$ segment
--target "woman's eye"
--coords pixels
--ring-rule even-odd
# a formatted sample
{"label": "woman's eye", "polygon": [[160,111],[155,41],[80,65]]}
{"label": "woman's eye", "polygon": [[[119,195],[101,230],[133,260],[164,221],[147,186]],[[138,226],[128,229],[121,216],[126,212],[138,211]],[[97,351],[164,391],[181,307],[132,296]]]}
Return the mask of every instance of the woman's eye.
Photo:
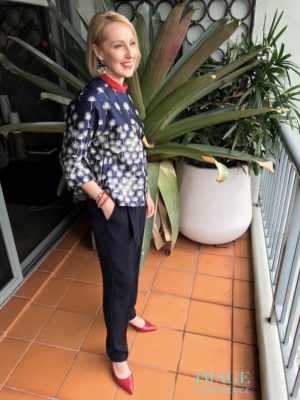
{"label": "woman's eye", "polygon": [[[118,48],[122,47],[122,44],[118,44],[114,45],[114,48]],[[136,45],[136,42],[131,42],[130,45],[132,46]]]}

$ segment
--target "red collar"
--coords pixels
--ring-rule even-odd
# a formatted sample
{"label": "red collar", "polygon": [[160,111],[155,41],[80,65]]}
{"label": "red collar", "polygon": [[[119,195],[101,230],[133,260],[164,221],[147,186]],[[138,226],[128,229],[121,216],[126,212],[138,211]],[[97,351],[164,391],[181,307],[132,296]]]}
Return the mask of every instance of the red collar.
{"label": "red collar", "polygon": [[106,74],[101,74],[100,77],[103,80],[107,83],[114,89],[115,89],[123,93],[125,93],[128,86],[126,83],[123,83],[123,85],[121,85],[117,82],[111,78]]}

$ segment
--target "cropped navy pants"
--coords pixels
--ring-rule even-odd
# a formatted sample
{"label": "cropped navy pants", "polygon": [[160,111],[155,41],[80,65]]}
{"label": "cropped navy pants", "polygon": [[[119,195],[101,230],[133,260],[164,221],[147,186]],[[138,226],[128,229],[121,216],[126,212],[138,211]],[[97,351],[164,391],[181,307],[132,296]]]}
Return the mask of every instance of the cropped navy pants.
{"label": "cropped navy pants", "polygon": [[92,229],[100,262],[103,280],[103,312],[107,331],[106,342],[106,352],[109,358],[113,361],[119,362],[127,360],[128,356],[128,349],[126,336],[128,321],[136,317],[135,306],[137,298],[138,286],[139,269],[146,213],[146,206],[133,207],[121,206],[115,205],[113,212],[107,221],[102,211],[91,199],[88,200]]}

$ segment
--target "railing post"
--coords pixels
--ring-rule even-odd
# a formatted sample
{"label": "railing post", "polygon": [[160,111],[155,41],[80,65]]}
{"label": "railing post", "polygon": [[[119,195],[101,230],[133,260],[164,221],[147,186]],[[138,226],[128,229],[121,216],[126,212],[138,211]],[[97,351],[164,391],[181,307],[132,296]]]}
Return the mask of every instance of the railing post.
{"label": "railing post", "polygon": [[[254,285],[258,291],[259,304],[257,314],[266,317],[259,319],[258,341],[260,345],[267,348],[269,353],[261,352],[264,359],[264,365],[267,370],[262,376],[268,381],[268,388],[263,388],[262,392],[268,399],[273,400],[276,392],[280,391],[280,397],[285,397],[283,389],[286,389],[288,399],[300,399],[300,135],[284,125],[281,128],[282,144],[276,169],[274,175],[264,172],[262,176],[258,204],[261,212],[259,217],[255,211],[256,220],[254,225],[255,229],[252,239],[255,279],[259,281]],[[266,266],[261,272],[258,267],[259,263]],[[272,382],[273,373],[277,378],[277,382]],[[263,235],[265,240],[261,239],[259,243],[257,238]],[[269,371],[271,363],[276,370]],[[286,382],[283,388],[281,375]],[[280,387],[275,386],[280,380]],[[265,297],[261,292],[265,289]],[[265,248],[261,247],[265,241]],[[269,350],[273,346],[271,354]]]}

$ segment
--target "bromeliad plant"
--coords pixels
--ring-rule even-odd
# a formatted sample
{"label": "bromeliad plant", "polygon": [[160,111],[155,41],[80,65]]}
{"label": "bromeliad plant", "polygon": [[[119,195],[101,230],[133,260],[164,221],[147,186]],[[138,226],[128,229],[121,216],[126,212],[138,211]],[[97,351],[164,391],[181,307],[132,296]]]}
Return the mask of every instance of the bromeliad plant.
{"label": "bromeliad plant", "polygon": [[[166,242],[168,250],[172,250],[177,238],[179,229],[179,209],[177,176],[174,163],[178,157],[182,156],[215,164],[218,170],[218,182],[225,180],[228,173],[226,166],[220,163],[215,157],[222,157],[256,163],[272,170],[272,163],[260,158],[241,152],[229,150],[221,147],[201,144],[180,144],[177,139],[190,132],[200,128],[276,111],[268,107],[227,110],[214,109],[188,118],[181,117],[183,111],[190,105],[237,78],[257,65],[256,61],[251,62],[260,51],[258,48],[242,56],[220,69],[212,73],[208,72],[200,76],[194,77],[195,72],[224,41],[230,37],[240,24],[237,20],[229,21],[224,18],[212,24],[202,36],[185,52],[181,55],[181,48],[191,21],[194,10],[184,4],[177,4],[162,25],[158,13],[152,14],[148,5],[144,3],[136,17],[136,28],[141,46],[142,60],[138,69],[129,82],[129,89],[145,125],[145,141],[148,163],[149,189],[156,205],[155,216],[146,222],[142,254],[142,265],[153,236],[157,249]],[[52,0],[48,0],[50,10],[69,35],[72,46],[68,51],[63,50],[58,44],[52,41],[53,46],[60,52],[75,73],[73,74],[29,45],[14,37],[10,38],[30,52],[67,83],[66,88],[21,70],[2,55],[0,59],[2,66],[14,73],[21,75],[42,89],[41,98],[55,101],[66,106],[89,78],[84,64],[85,42],[71,24],[57,9]],[[0,133],[16,129],[41,132],[64,132],[64,122],[36,122],[0,127]],[[84,26],[88,27],[88,19],[77,3],[77,11]],[[106,10],[115,8],[113,2],[102,0],[102,5]]]}

